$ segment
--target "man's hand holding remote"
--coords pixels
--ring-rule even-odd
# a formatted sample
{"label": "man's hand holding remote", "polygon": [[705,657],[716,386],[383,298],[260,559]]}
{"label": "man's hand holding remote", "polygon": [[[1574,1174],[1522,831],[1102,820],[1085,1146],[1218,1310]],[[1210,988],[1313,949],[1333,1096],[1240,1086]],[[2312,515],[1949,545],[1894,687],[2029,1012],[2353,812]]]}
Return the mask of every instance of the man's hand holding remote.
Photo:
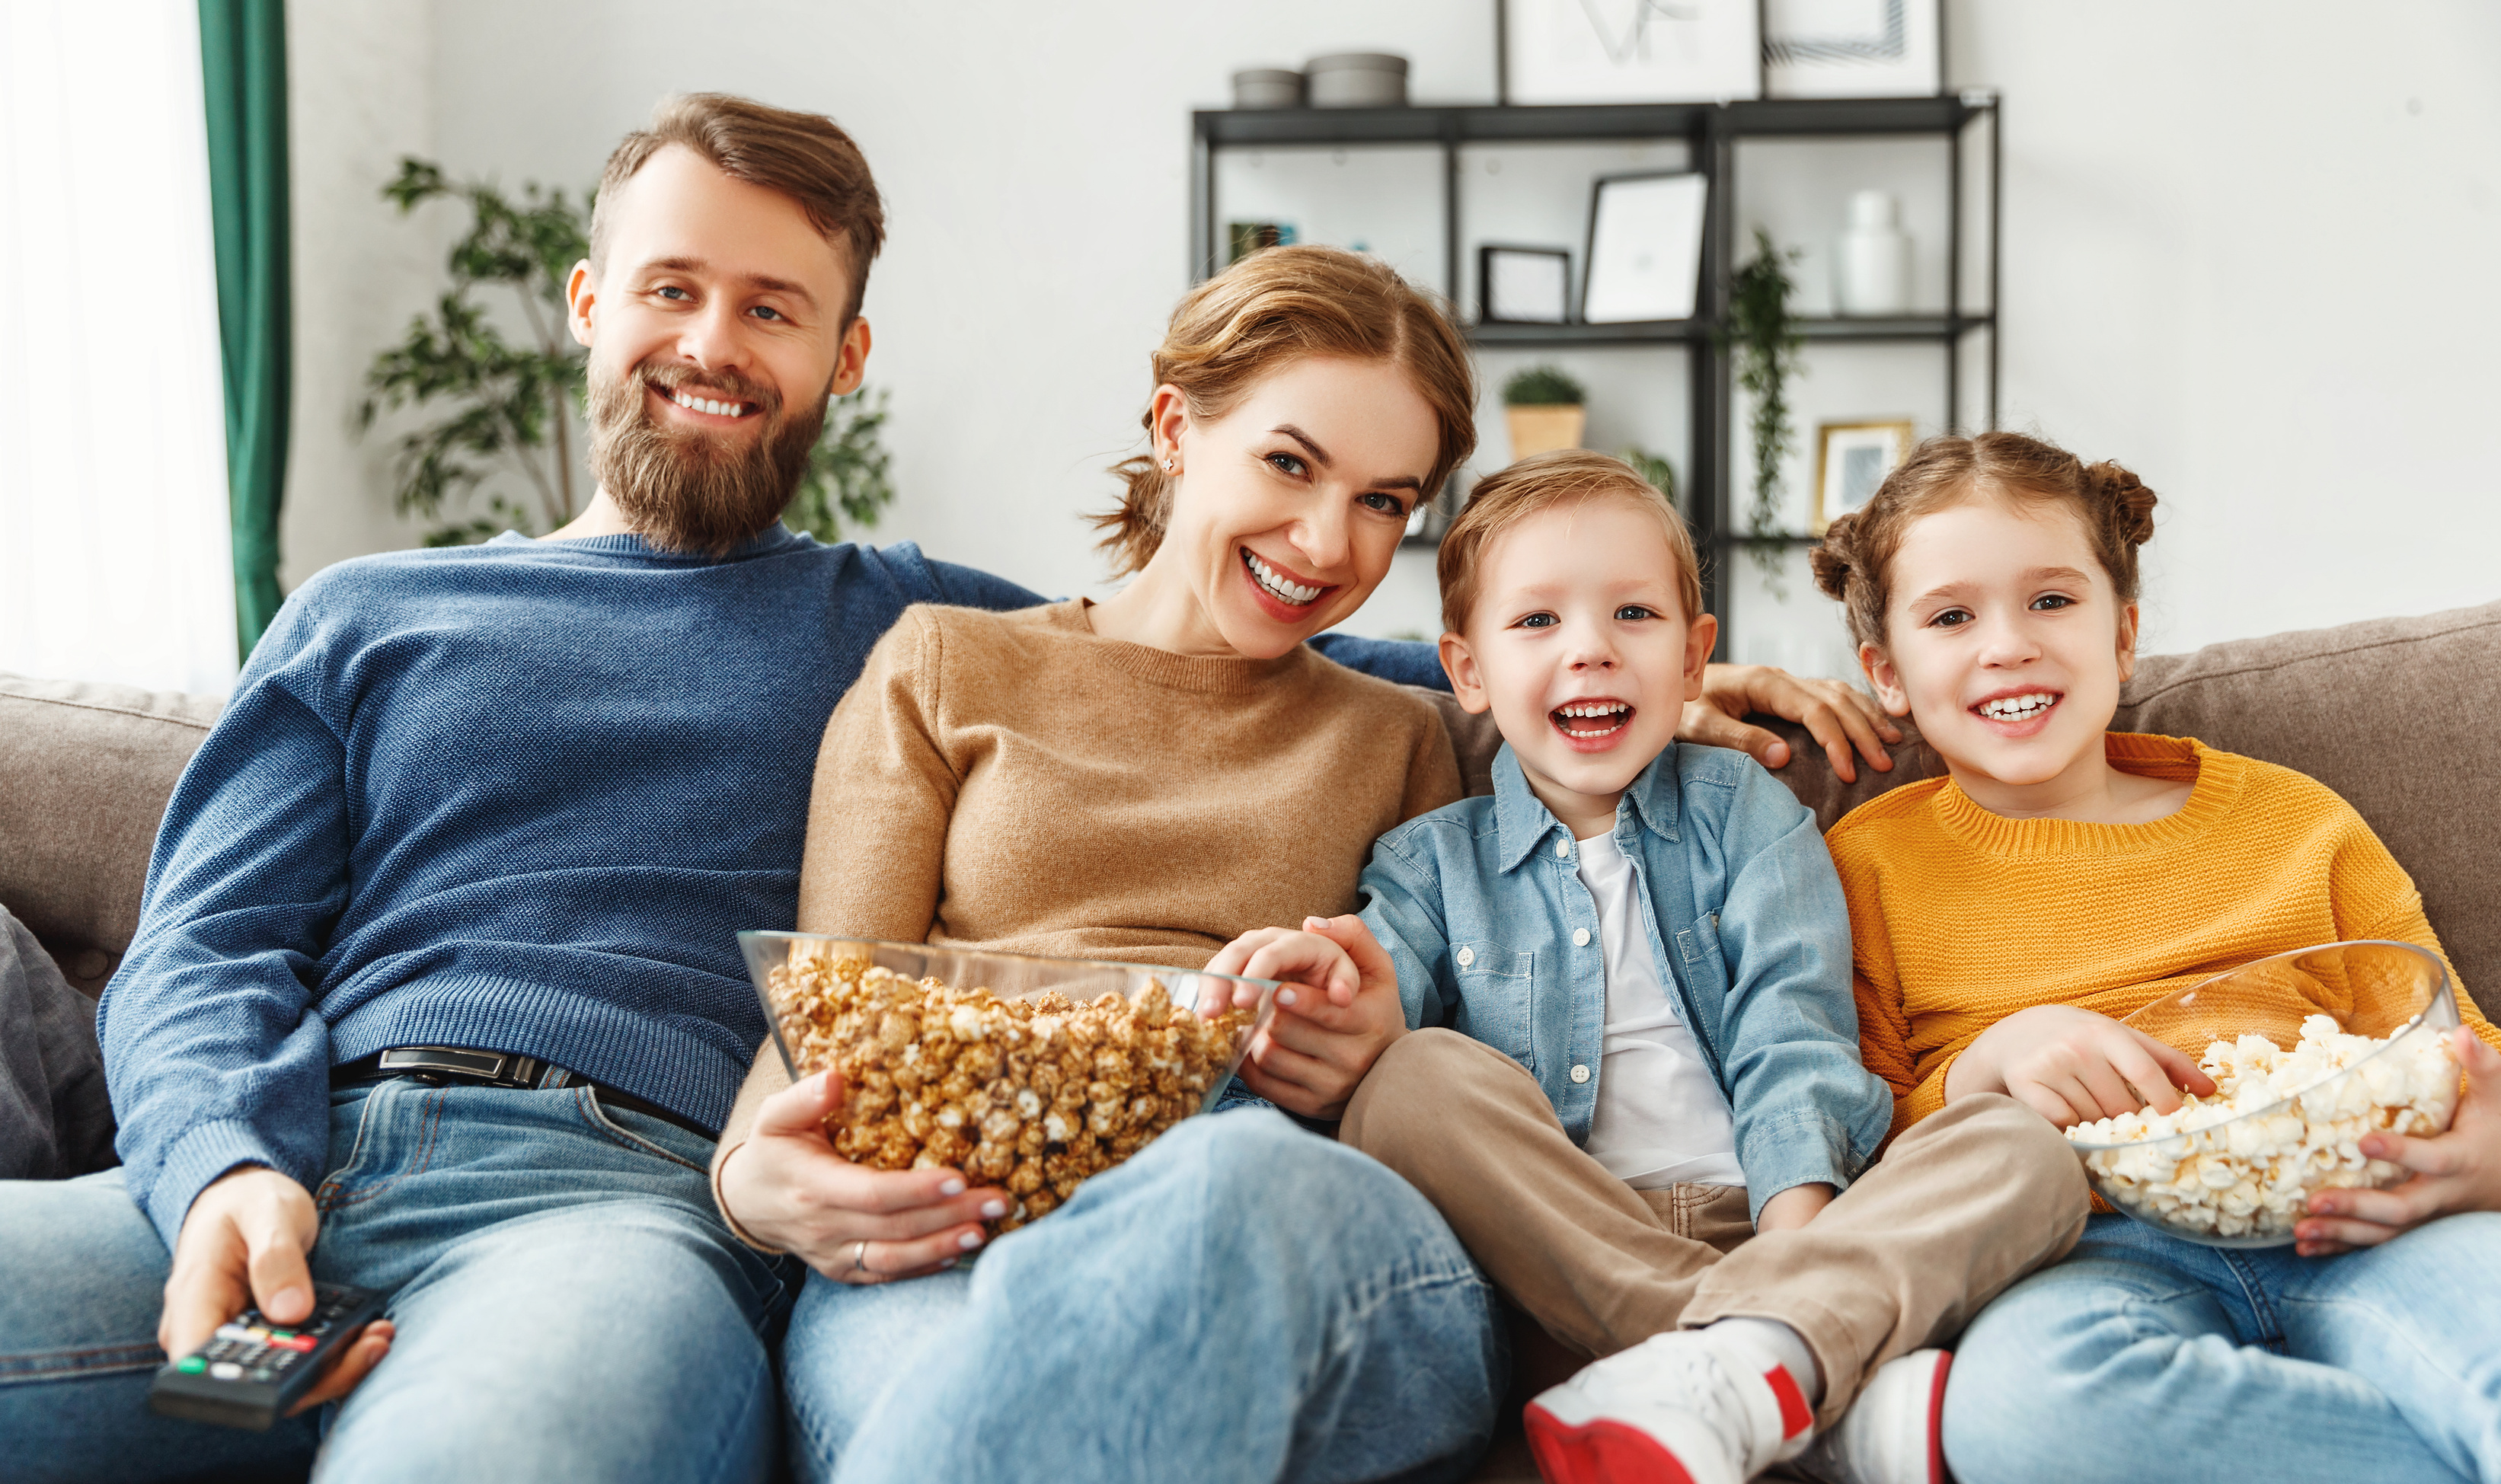
{"label": "man's hand holding remote", "polygon": [[[253,1305],[272,1322],[290,1325],[311,1317],[315,1292],[306,1258],[318,1231],[318,1216],[309,1192],[288,1176],[261,1166],[242,1166],[210,1184],[193,1203],[185,1216],[173,1255],[157,1337],[169,1358],[179,1359],[201,1348],[219,1326]],[[295,1405],[296,1413],[346,1396],[389,1350],[394,1326],[378,1319],[340,1354],[333,1369]]]}

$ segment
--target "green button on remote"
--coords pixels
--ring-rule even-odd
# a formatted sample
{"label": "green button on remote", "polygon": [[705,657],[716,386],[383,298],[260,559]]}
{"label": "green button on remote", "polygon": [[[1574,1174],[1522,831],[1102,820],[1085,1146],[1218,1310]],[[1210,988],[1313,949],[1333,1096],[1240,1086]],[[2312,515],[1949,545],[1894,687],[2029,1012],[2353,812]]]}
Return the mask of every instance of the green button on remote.
{"label": "green button on remote", "polygon": [[196,1374],[205,1370],[207,1363],[203,1357],[196,1355],[183,1359],[176,1368],[179,1371],[188,1374]]}

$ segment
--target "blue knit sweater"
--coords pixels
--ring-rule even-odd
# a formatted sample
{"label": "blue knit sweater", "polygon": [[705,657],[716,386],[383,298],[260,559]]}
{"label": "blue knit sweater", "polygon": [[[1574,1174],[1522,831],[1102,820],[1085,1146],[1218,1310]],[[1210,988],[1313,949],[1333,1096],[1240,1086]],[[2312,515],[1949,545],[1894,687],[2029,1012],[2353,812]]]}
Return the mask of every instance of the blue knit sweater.
{"label": "blue knit sweater", "polygon": [[[827,546],[778,526],[724,560],[660,553],[630,535],[549,544],[509,535],[484,546],[380,555],[328,568],[291,596],[247,664],[228,708],[183,775],[159,830],[136,939],[97,1013],[129,1189],[171,1245],[196,1193],[238,1163],[264,1163],[313,1188],[327,1163],[329,1067],[395,1045],[442,1042],[535,1055],[717,1128],[765,1027],[732,935],[792,922],[813,769],[827,717],[884,631],[915,601],[1012,610],[1043,601],[1012,583],[897,547]],[[1426,646],[1336,641],[1334,657],[1405,681],[1438,680]]]}

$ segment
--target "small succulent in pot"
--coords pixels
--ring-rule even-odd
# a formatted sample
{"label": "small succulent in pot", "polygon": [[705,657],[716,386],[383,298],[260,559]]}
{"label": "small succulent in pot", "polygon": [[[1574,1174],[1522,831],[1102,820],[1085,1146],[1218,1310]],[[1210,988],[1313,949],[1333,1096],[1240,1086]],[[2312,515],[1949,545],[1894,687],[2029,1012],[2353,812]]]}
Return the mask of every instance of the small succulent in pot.
{"label": "small succulent in pot", "polygon": [[1585,426],[1585,392],[1582,383],[1555,366],[1541,365],[1524,368],[1506,380],[1503,393],[1514,461],[1541,452],[1580,446]]}

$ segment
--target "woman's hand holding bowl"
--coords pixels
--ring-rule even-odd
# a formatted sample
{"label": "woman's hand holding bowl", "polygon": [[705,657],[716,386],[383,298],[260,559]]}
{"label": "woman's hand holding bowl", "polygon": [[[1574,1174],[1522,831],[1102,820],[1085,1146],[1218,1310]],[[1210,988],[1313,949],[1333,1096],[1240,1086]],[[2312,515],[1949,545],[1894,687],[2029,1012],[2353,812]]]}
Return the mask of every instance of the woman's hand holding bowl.
{"label": "woman's hand holding bowl", "polygon": [[723,1208],[755,1242],[788,1251],[830,1279],[852,1284],[873,1284],[936,1272],[984,1244],[983,1220],[1004,1216],[1013,1204],[1009,1195],[995,1188],[972,1188],[957,1171],[939,1169],[886,1171],[856,1165],[833,1153],[823,1121],[842,1105],[843,1085],[839,1074],[830,1072],[808,1077],[760,1103],[750,1134],[720,1165],[717,1181]]}

